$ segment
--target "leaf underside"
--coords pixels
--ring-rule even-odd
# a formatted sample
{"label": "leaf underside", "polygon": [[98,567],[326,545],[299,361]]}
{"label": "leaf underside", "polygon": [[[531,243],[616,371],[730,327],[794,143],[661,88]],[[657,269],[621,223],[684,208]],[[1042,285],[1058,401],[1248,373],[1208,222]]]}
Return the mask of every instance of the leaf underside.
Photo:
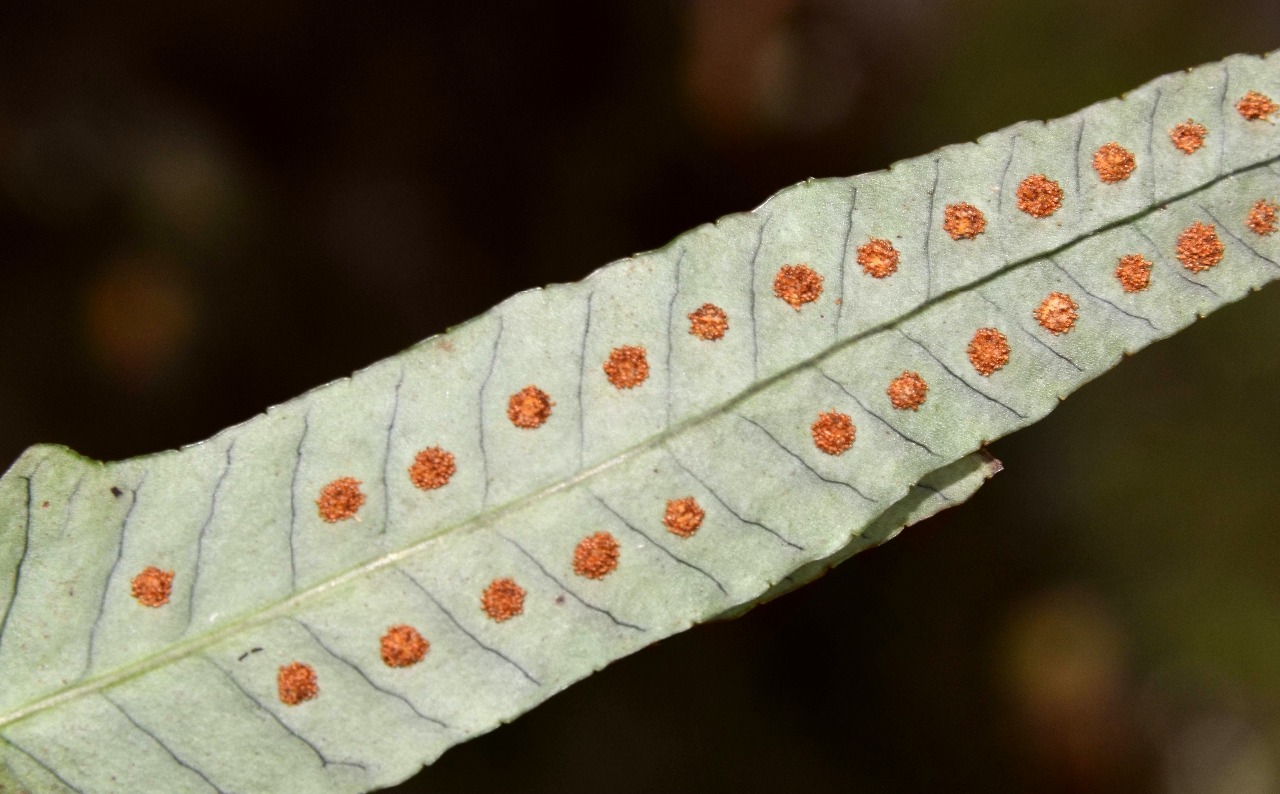
{"label": "leaf underside", "polygon": [[[1280,97],[1280,58],[1238,56],[1165,78],[1051,123],[1028,122],[863,176],[808,181],[780,192],[758,209],[693,229],[662,249],[612,263],[581,282],[522,293],[472,321],[185,449],[104,465],[49,445],[30,448],[0,481],[0,791],[134,791],[165,781],[165,791],[367,791],[403,780],[454,744],[494,728],[611,661],[699,622],[744,611],[973,493],[998,467],[981,446],[1044,416],[1067,394],[1137,350],[1280,275],[1280,234],[1264,234],[1255,208],[1280,196],[1280,132],[1270,118],[1246,119],[1235,104],[1249,91]],[[1019,185],[1038,173],[1060,186],[1062,206],[1044,218],[1020,208]],[[430,644],[419,662],[394,667],[383,658],[388,627],[409,626]],[[1210,223],[1223,256],[1202,271],[1183,266],[1186,229]],[[984,374],[969,353],[978,328],[997,329],[1008,345],[1007,363]],[[481,605],[486,587],[507,578],[524,593],[518,614],[499,621]],[[1128,178],[1104,182],[1094,154],[1113,141],[1134,157]],[[982,211],[986,229],[966,240],[948,233],[949,206],[964,202]],[[873,278],[858,250],[876,238],[897,252],[896,272]],[[1120,257],[1136,254],[1151,264],[1147,288],[1128,293],[1115,273]],[[718,340],[692,333],[690,315],[707,303],[719,308],[728,328]],[[889,385],[908,371],[928,387],[922,404],[896,408]],[[1204,146],[1188,154],[1174,146],[1168,132],[1189,118],[1205,127]],[[310,670],[309,698],[289,705],[282,669]],[[669,501],[692,499],[702,516],[694,531],[669,516]],[[510,402],[532,385],[552,404]],[[510,589],[493,614],[514,611]],[[1054,292],[1058,311],[1036,310]]]}

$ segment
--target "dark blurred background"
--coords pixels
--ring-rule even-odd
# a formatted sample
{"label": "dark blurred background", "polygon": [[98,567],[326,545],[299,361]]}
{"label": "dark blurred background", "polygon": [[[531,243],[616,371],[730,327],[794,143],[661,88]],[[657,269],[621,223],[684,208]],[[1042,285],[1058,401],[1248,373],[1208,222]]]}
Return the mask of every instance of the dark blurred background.
{"label": "dark blurred background", "polygon": [[[755,206],[775,190],[806,177],[857,174],[1025,119],[1059,116],[1170,71],[1229,55],[1280,48],[1280,5],[1273,0],[1028,2],[1020,0],[703,0],[699,2],[361,3],[224,0],[212,5],[128,1],[102,7],[8,0],[0,14],[0,457],[6,463],[32,442],[58,442],[105,460],[187,444],[466,319],[519,289],[579,278],[608,260],[661,245],[691,225]],[[1084,390],[1035,427],[992,445],[1008,468],[969,502],[741,620],[700,627],[613,665],[508,726],[451,751],[400,791],[1280,792],[1280,290],[1271,288],[1150,349]]]}

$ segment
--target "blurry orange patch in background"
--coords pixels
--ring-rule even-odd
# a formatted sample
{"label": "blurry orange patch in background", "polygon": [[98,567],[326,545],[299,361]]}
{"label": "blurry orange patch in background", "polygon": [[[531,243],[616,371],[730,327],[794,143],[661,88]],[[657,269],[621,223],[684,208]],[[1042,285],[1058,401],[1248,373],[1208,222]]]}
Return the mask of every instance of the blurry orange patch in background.
{"label": "blurry orange patch in background", "polygon": [[[808,135],[831,131],[848,117],[855,105],[862,77],[856,40],[838,35],[824,37],[803,23],[806,15],[813,16],[820,4],[796,0],[696,0],[688,6],[686,42],[682,72],[683,92],[692,116],[712,138],[723,144],[740,144],[777,135]],[[838,4],[827,9],[836,13]]]}
{"label": "blurry orange patch in background", "polygon": [[1123,781],[1141,779],[1135,764],[1141,763],[1143,742],[1135,717],[1134,683],[1129,665],[1127,636],[1107,611],[1105,600],[1085,586],[1067,586],[1021,600],[1005,618],[996,670],[1016,708],[1017,734],[1027,741],[1041,768],[1051,770],[1055,779],[1075,782],[1081,791],[1123,791]]}
{"label": "blurry orange patch in background", "polygon": [[83,315],[84,341],[93,361],[125,391],[143,389],[168,369],[190,344],[195,323],[195,308],[191,290],[178,266],[158,255],[119,258],[108,262],[88,286]]}

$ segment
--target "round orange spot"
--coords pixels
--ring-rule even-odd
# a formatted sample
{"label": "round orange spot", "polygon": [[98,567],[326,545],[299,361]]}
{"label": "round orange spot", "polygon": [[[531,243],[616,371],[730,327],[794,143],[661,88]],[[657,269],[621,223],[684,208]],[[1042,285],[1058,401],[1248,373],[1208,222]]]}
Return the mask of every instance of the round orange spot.
{"label": "round orange spot", "polygon": [[1267,96],[1255,91],[1249,91],[1235,104],[1240,115],[1248,121],[1268,120],[1280,107]]}
{"label": "round orange spot", "polygon": [[361,481],[351,477],[342,477],[329,483],[322,488],[319,497],[316,501],[319,515],[326,522],[333,523],[354,517],[367,498],[360,490]]}
{"label": "round orange spot", "polygon": [[615,570],[618,566],[620,551],[620,545],[614,536],[607,532],[598,532],[582,539],[576,547],[573,556],[573,569],[577,575],[593,579],[601,579]]}
{"label": "round orange spot", "polygon": [[131,583],[132,595],[141,605],[154,608],[162,606],[168,603],[170,597],[174,575],[173,571],[165,571],[153,566],[148,566],[135,576]]}
{"label": "round orange spot", "polygon": [[943,227],[953,240],[968,239],[974,238],[985,230],[986,223],[984,214],[974,205],[967,203],[945,205]]}
{"label": "round orange spot", "polygon": [[927,383],[917,372],[905,371],[891,382],[886,390],[891,403],[895,409],[916,411],[925,402],[928,389]]}
{"label": "round orange spot", "polygon": [[1189,119],[1177,125],[1168,133],[1173,146],[1184,153],[1189,155],[1201,148],[1204,144],[1207,128]]}
{"label": "round orange spot", "polygon": [[607,360],[603,365],[603,369],[610,383],[619,389],[628,389],[636,387],[645,381],[649,374],[649,366],[647,361],[645,348],[636,346],[622,346],[612,350]]}
{"label": "round orange spot", "polygon": [[497,622],[503,622],[522,613],[526,591],[516,583],[514,579],[508,577],[493,580],[484,591],[481,598],[481,606],[491,619]]}
{"label": "round orange spot", "polygon": [[1270,235],[1277,230],[1277,207],[1275,203],[1260,199],[1252,207],[1246,218],[1246,225],[1251,231],[1260,236]]}
{"label": "round orange spot", "polygon": [[687,316],[690,321],[690,333],[704,340],[711,341],[717,340],[723,337],[728,329],[727,314],[719,307],[710,303],[706,303]]}
{"label": "round orange spot", "polygon": [[1092,160],[1093,167],[1103,182],[1114,183],[1126,180],[1136,168],[1136,161],[1134,155],[1129,151],[1115,142],[1109,142],[1100,147],[1095,153]]}
{"label": "round orange spot", "polygon": [[296,661],[279,668],[277,677],[278,695],[281,702],[287,705],[293,706],[316,697],[319,691],[316,674],[313,668],[306,664]]}
{"label": "round orange spot", "polygon": [[667,502],[663,523],[671,533],[684,538],[691,537],[701,527],[705,512],[691,495],[690,497],[671,500]]}
{"label": "round orange spot", "polygon": [[1034,174],[1025,178],[1019,185],[1016,192],[1018,209],[1036,218],[1044,218],[1050,216],[1062,206],[1063,192],[1059,184],[1043,174]]}
{"label": "round orange spot", "polygon": [[784,265],[776,275],[773,286],[775,295],[786,302],[798,311],[801,305],[815,301],[821,296],[823,289],[823,277],[806,265]]}
{"label": "round orange spot", "polygon": [[1078,304],[1067,294],[1055,291],[1049,294],[1040,304],[1034,312],[1035,319],[1044,328],[1056,336],[1071,331],[1078,317]]}
{"label": "round orange spot", "polygon": [[896,272],[899,261],[899,253],[889,240],[881,238],[872,238],[857,249],[857,260],[866,274],[878,279],[882,279]]}
{"label": "round orange spot", "polygon": [[408,667],[421,661],[430,648],[430,643],[413,627],[402,623],[389,627],[381,639],[381,656],[385,664],[391,667]]}
{"label": "round orange spot", "polygon": [[1215,226],[1196,221],[1179,235],[1176,248],[1176,256],[1186,269],[1196,272],[1207,270],[1218,264],[1223,259],[1225,247],[1217,235]]}
{"label": "round orange spot", "polygon": [[982,376],[989,376],[1007,364],[1010,356],[1010,347],[1004,334],[994,328],[986,327],[977,329],[967,348],[967,355],[974,369]]}
{"label": "round orange spot", "polygon": [[833,410],[819,415],[817,419],[811,426],[811,432],[815,445],[823,452],[830,455],[840,455],[847,451],[854,443],[856,435],[856,428],[848,415]]}
{"label": "round orange spot", "polygon": [[1140,254],[1130,254],[1120,257],[1115,273],[1124,291],[1132,293],[1146,290],[1150,283],[1150,273],[1154,264]]}
{"label": "round orange spot", "polygon": [[525,387],[520,391],[510,396],[507,411],[508,418],[516,427],[528,429],[538,428],[546,422],[551,414],[551,409],[554,404],[547,393],[532,385]]}
{"label": "round orange spot", "polygon": [[408,474],[411,481],[415,486],[423,490],[429,490],[441,488],[449,482],[456,470],[455,458],[453,454],[437,446],[421,450],[417,454],[413,463],[408,469]]}

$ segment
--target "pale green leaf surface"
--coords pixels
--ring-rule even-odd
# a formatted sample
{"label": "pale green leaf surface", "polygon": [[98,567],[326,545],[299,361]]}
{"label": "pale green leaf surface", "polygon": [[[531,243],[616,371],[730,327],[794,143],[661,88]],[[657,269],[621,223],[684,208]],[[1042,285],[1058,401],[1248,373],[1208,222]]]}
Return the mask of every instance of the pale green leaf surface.
{"label": "pale green leaf surface", "polygon": [[[1280,96],[1278,60],[1239,56],[1149,85],[1049,124],[1027,123],[871,175],[805,182],[779,193],[758,210],[697,228],[663,249],[617,262],[579,283],[521,293],[478,319],[181,451],[101,466],[56,447],[32,447],[0,481],[0,784],[33,790],[130,791],[160,779],[173,791],[361,791],[402,780],[450,746],[513,717],[590,672],[662,637],[785,591],[902,526],[967,497],[991,471],[975,449],[1048,413],[1061,398],[1131,353],[1280,274],[1280,236],[1258,237],[1242,224],[1253,201],[1280,196],[1280,133],[1274,124],[1242,120],[1232,105],[1248,89]],[[1194,220],[1216,223],[1227,253],[1215,269],[1193,275],[1173,258],[1176,236]],[[578,540],[603,529],[623,544],[619,569],[599,582],[574,576],[570,561]],[[358,477],[368,498],[356,521],[324,524],[314,506],[321,486],[340,476]],[[423,663],[390,669],[379,659],[378,637],[396,622],[416,625],[433,645]],[[800,261],[824,275],[822,300],[795,311],[771,291],[778,266]],[[1062,183],[1065,205],[1048,220],[1019,212],[1012,192],[1025,174],[1042,172]],[[405,475],[416,451],[438,444],[456,455],[459,470],[445,488],[423,493]],[[973,371],[964,352],[975,328],[1000,327],[1014,349],[1008,365],[986,378]],[[491,579],[513,575],[528,591],[524,615],[496,624],[479,609],[479,593]],[[505,416],[507,397],[532,382],[556,400],[551,420],[536,430],[515,429]],[[652,372],[638,389],[616,390],[600,370],[612,347],[644,345]],[[838,458],[815,449],[808,426],[829,408],[848,413],[858,428],[857,443]],[[315,666],[322,691],[315,700],[287,707],[276,696],[275,670],[296,659]],[[1081,314],[1071,333],[1053,337],[1035,324],[1031,310],[1054,289],[1074,296]],[[863,275],[852,250],[871,236],[890,238],[901,253],[900,271],[881,281]],[[1094,149],[1114,139],[1135,153],[1139,166],[1129,180],[1103,185],[1089,164]],[[131,578],[148,564],[176,571],[171,602],[144,609],[129,595]],[[688,540],[667,533],[661,522],[666,500],[692,494],[707,511],[704,526]],[[943,206],[962,200],[982,208],[989,226],[976,240],[953,241],[941,229]],[[1141,252],[1155,263],[1150,290],[1124,294],[1112,273],[1119,255]],[[893,410],[884,387],[907,368],[931,384],[919,412]],[[709,301],[730,315],[726,338],[710,343],[689,335],[686,314]],[[1189,157],[1170,147],[1165,131],[1188,117],[1209,127],[1208,146]]]}

